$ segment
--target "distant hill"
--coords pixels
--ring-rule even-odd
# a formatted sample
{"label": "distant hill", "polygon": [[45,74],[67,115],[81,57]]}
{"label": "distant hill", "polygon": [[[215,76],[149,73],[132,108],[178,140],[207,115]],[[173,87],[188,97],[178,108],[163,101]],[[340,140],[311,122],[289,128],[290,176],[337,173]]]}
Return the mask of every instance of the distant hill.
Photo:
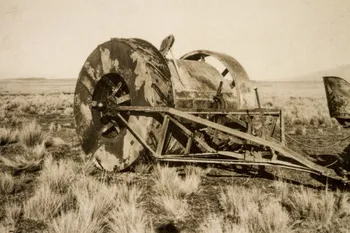
{"label": "distant hill", "polygon": [[288,81],[313,81],[317,82],[318,81],[322,82],[322,77],[325,76],[337,76],[342,78],[348,81],[350,81],[350,64],[346,64],[348,65],[342,65],[332,69],[321,71],[305,75],[300,76],[293,78],[288,79]]}
{"label": "distant hill", "polygon": [[37,80],[37,81],[41,80],[45,80],[48,78],[40,77],[23,77],[19,78],[13,78],[13,80],[27,80],[28,81],[33,80]]}

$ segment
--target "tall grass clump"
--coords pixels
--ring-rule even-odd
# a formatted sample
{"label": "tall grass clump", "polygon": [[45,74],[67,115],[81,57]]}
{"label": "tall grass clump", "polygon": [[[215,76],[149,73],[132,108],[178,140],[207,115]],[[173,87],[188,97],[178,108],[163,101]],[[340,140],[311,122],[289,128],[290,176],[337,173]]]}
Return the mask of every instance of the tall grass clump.
{"label": "tall grass clump", "polygon": [[223,216],[221,216],[210,214],[201,224],[200,229],[199,227],[199,232],[204,233],[231,233],[235,232],[240,233],[250,233],[248,229],[244,226],[238,225],[229,220],[225,220]]}
{"label": "tall grass clump", "polygon": [[185,169],[185,176],[181,177],[178,173],[176,169],[168,166],[163,166],[157,165],[154,171],[153,177],[155,184],[154,189],[157,195],[155,196],[154,201],[165,210],[168,215],[177,219],[182,219],[186,214],[188,210],[188,206],[187,199],[189,195],[198,191],[201,179],[201,175],[200,170],[193,168],[189,168]]}
{"label": "tall grass clump", "polygon": [[70,160],[71,159],[55,161],[50,154],[44,161],[42,169],[40,175],[39,180],[44,183],[45,183],[54,191],[58,193],[65,193],[76,178],[77,176],[77,172],[78,168],[74,161]]}
{"label": "tall grass clump", "polygon": [[24,183],[22,176],[20,178],[16,179],[11,175],[5,172],[0,172],[0,194],[3,195],[7,195],[12,194],[19,190],[23,185],[23,181]]}
{"label": "tall grass clump", "polygon": [[45,138],[45,135],[40,125],[34,120],[35,121],[32,121],[23,127],[20,132],[19,138],[21,143],[26,147],[32,148],[38,145],[42,144]]}
{"label": "tall grass clump", "polygon": [[111,232],[116,232],[114,233],[122,232],[129,233],[136,232],[145,233],[149,232],[153,232],[152,228],[152,224],[150,223],[144,208],[143,197],[143,189],[134,185],[120,184],[118,190],[119,190],[114,203],[114,207],[109,214],[109,220],[108,224]]}
{"label": "tall grass clump", "polygon": [[63,195],[53,192],[48,185],[42,184],[35,190],[34,196],[29,199],[25,202],[23,206],[24,214],[24,218],[44,221],[50,219],[58,215],[59,212],[64,203],[65,199]]}
{"label": "tall grass clump", "polygon": [[335,227],[339,219],[346,218],[350,217],[350,198],[348,193],[338,191],[334,193],[327,190],[319,192],[308,189],[302,186],[301,188],[294,190],[290,194],[287,200],[285,200],[283,204],[289,208],[292,215],[300,224],[302,226],[308,228],[317,228],[328,229]]}
{"label": "tall grass clump", "polygon": [[12,226],[14,228],[20,220],[23,212],[22,208],[20,205],[12,203],[13,204],[7,204],[5,207],[5,216],[4,220],[7,224]]}
{"label": "tall grass clump", "polygon": [[61,214],[61,215],[51,221],[49,225],[49,232],[56,233],[87,233],[85,232],[94,233],[104,232],[104,226],[103,221],[100,217],[95,217],[94,212],[95,214],[96,203],[88,201],[83,205],[79,205],[78,209],[69,211]]}
{"label": "tall grass clump", "polygon": [[169,194],[173,196],[186,197],[195,192],[198,191],[201,180],[201,175],[200,171],[193,167],[185,168],[185,176],[181,178],[175,167],[163,166],[157,165],[156,170],[155,168],[154,175],[155,189],[158,194]]}
{"label": "tall grass clump", "polygon": [[0,128],[0,146],[3,146],[9,144],[18,142],[18,130],[13,130],[6,128]]}
{"label": "tall grass clump", "polygon": [[24,172],[22,171],[29,172],[30,172],[38,170],[41,168],[41,164],[46,154],[45,147],[43,144],[34,147],[22,154],[17,154],[13,156],[9,156],[5,157],[4,156],[0,156],[0,166],[5,169],[11,171],[15,173]]}
{"label": "tall grass clump", "polygon": [[77,203],[66,203],[66,206],[75,206],[75,208],[62,211],[60,215],[52,220],[49,225],[50,232],[59,233],[64,233],[75,232],[79,233],[90,232],[103,232],[107,221],[108,212],[113,208],[113,197],[115,194],[116,190],[111,189],[106,185],[97,181],[93,177],[80,176],[78,179],[74,180],[70,188],[70,193],[74,198],[70,200]]}
{"label": "tall grass clump", "polygon": [[226,216],[225,217],[231,220],[237,225],[250,232],[267,232],[272,233],[285,232],[292,232],[292,228],[290,216],[286,210],[284,210],[280,202],[274,198],[269,197],[265,194],[261,193],[259,189],[255,188],[247,188],[235,186],[227,186],[221,190],[219,200]]}

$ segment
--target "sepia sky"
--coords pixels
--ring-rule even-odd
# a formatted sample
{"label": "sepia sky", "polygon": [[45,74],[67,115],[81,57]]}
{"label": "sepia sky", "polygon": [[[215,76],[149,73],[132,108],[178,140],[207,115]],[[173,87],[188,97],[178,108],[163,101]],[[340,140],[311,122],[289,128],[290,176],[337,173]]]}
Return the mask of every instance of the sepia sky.
{"label": "sepia sky", "polygon": [[97,45],[113,37],[136,37],[144,39],[159,47],[162,39],[171,33],[175,36],[174,53],[178,57],[189,51],[197,49],[205,49],[224,52],[233,56],[241,63],[252,79],[259,80],[289,78],[350,63],[350,0],[221,0],[216,1],[210,0],[146,0],[142,1],[122,0],[0,0],[0,78],[25,77],[76,78],[82,65],[89,54]]}

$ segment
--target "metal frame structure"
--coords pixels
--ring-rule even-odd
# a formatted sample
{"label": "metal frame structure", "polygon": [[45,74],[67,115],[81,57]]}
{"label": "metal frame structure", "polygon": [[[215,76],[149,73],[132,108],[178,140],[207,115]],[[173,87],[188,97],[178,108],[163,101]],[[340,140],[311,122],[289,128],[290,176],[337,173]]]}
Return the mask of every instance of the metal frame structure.
{"label": "metal frame structure", "polygon": [[[291,150],[285,146],[283,114],[281,109],[259,109],[232,111],[222,111],[218,110],[198,111],[191,109],[177,109],[169,107],[126,106],[119,106],[113,99],[109,99],[107,103],[95,103],[94,106],[99,106],[99,108],[105,115],[118,120],[119,124],[114,120],[111,121],[117,128],[121,122],[153,157],[158,161],[173,162],[180,162],[229,165],[245,165],[274,166],[306,172],[327,177],[333,179],[347,182],[347,178],[337,175],[334,170],[314,163],[303,156]],[[213,115],[235,118],[239,122],[238,116],[242,115],[255,116],[260,114],[279,118],[280,127],[279,140],[272,141],[270,137],[266,138],[252,135],[252,131],[243,132],[209,120]],[[161,132],[157,139],[158,143],[157,147],[154,149],[136,132],[121,113],[132,115],[157,115],[162,118]],[[231,149],[219,150],[212,147],[203,138],[200,132],[208,130],[228,136],[228,141],[232,138],[239,138],[246,141],[243,145],[249,145],[249,149]],[[170,127],[170,123],[174,130],[174,126],[179,133],[181,131],[187,138],[186,148],[184,153],[180,154],[168,154],[164,153],[164,148],[168,135],[171,134]],[[199,145],[200,152],[190,152],[193,144]],[[274,120],[273,131],[277,122]],[[245,122],[241,124],[250,124]]]}

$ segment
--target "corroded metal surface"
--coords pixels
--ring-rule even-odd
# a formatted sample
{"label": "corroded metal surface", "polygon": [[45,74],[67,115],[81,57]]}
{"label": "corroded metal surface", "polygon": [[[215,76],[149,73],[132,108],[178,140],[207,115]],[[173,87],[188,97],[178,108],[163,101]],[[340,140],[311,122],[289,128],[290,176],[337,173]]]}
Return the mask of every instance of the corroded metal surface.
{"label": "corroded metal surface", "polygon": [[337,119],[339,123],[346,127],[350,127],[350,83],[343,79],[338,77],[329,76],[327,77],[323,77],[327,99],[330,116]]}
{"label": "corroded metal surface", "polygon": [[[144,149],[140,143],[136,140],[130,132],[125,129],[120,132],[117,137],[108,138],[101,135],[104,127],[101,122],[101,114],[96,110],[91,109],[91,103],[93,99],[95,89],[98,82],[103,77],[110,74],[115,74],[123,78],[128,88],[131,101],[131,105],[144,106],[173,106],[172,93],[172,85],[170,79],[170,72],[164,58],[155,47],[145,41],[138,39],[112,39],[100,45],[89,55],[81,70],[75,90],[74,105],[74,110],[76,129],[78,135],[85,153],[94,156],[96,160],[102,168],[109,171],[116,170],[123,170],[136,160],[139,155]],[[154,118],[150,116],[130,116],[128,120],[134,127],[137,132],[145,139],[149,139],[151,134],[157,134],[159,122]]]}
{"label": "corroded metal surface", "polygon": [[[176,108],[208,109],[212,108],[216,108],[213,97],[215,96],[220,85],[220,81],[226,81],[223,77],[214,67],[207,63],[188,60],[169,60],[168,63],[172,76],[171,80],[174,88],[174,103]],[[226,105],[225,108],[229,110],[234,110],[238,109],[238,98],[236,92],[233,92],[227,83],[222,88],[221,93]],[[177,64],[179,73],[177,73],[174,63],[175,61]]]}
{"label": "corroded metal surface", "polygon": [[226,67],[227,71],[226,70],[221,74],[224,74],[228,71],[231,75],[234,86],[231,85],[233,93],[236,93],[238,101],[238,109],[248,109],[257,107],[253,88],[246,72],[239,62],[232,57],[223,53],[221,53],[205,50],[198,50],[186,54],[181,57],[181,59],[198,61],[204,59],[209,56],[216,58],[218,60]]}
{"label": "corroded metal surface", "polygon": [[[119,127],[118,120],[111,117],[104,117],[102,109],[104,103],[112,94],[116,104],[136,106],[189,108],[199,110],[221,109],[231,111],[256,107],[254,96],[247,74],[239,63],[229,55],[207,51],[196,51],[185,56],[181,59],[175,60],[165,60],[166,51],[170,49],[174,40],[163,44],[163,54],[148,42],[138,39],[122,39],[114,38],[97,47],[86,60],[80,72],[75,92],[74,105],[76,128],[80,140],[85,153],[94,157],[99,166],[108,171],[117,170],[122,170],[130,166],[145,149],[142,145],[126,127]],[[134,129],[141,139],[146,141],[151,148],[156,149],[158,142],[155,135],[160,133],[162,123],[153,115],[129,115],[125,112],[123,117]],[[234,80],[234,87],[230,81],[224,79],[224,73],[221,73],[208,63],[195,61],[204,56],[213,56],[223,63]],[[165,151],[169,153],[182,153],[185,149],[181,136],[174,132],[167,140]]]}

